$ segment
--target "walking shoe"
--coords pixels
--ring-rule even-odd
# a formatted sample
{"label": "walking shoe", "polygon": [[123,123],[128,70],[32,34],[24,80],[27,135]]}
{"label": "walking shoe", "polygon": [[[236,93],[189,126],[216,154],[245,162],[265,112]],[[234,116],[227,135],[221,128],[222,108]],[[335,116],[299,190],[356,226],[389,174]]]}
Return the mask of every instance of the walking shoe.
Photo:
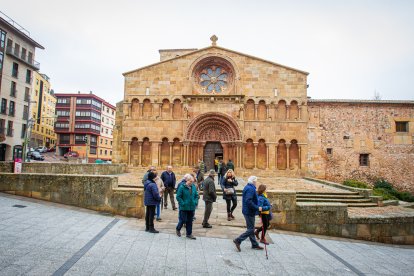
{"label": "walking shoe", "polygon": [[174,212],[176,210],[178,209],[175,207],[173,207]]}
{"label": "walking shoe", "polygon": [[233,213],[230,213],[231,218],[234,220],[235,218],[233,215]]}
{"label": "walking shoe", "polygon": [[234,243],[236,247],[238,252],[241,252],[240,243],[239,243],[235,240],[233,240],[233,244]]}
{"label": "walking shoe", "polygon": [[264,248],[259,245],[255,246],[252,246],[252,249],[257,250],[263,250]]}
{"label": "walking shoe", "polygon": [[257,239],[261,239],[259,237],[259,233],[257,229],[256,229],[254,233]]}
{"label": "walking shoe", "polygon": [[197,238],[192,235],[187,235],[186,238],[194,240],[197,240],[195,239]]}
{"label": "walking shoe", "polygon": [[196,217],[193,217],[193,221],[197,220],[196,219]]}
{"label": "walking shoe", "polygon": [[156,234],[160,232],[158,231],[153,228],[154,229],[151,229],[147,232],[152,233]]}
{"label": "walking shoe", "polygon": [[163,219],[159,218],[156,218],[156,221],[161,221]]}
{"label": "walking shoe", "polygon": [[181,237],[181,234],[179,230],[176,230],[176,233],[178,237]]}
{"label": "walking shoe", "polygon": [[269,244],[266,239],[262,239],[261,238],[260,243],[266,244],[264,245],[269,245]]}
{"label": "walking shoe", "polygon": [[203,228],[212,228],[212,225],[211,225],[207,223],[208,224],[203,224]]}
{"label": "walking shoe", "polygon": [[230,221],[232,220],[231,215],[231,213],[228,213],[227,220]]}
{"label": "walking shoe", "polygon": [[146,227],[145,232],[148,232],[150,230],[147,228]]}

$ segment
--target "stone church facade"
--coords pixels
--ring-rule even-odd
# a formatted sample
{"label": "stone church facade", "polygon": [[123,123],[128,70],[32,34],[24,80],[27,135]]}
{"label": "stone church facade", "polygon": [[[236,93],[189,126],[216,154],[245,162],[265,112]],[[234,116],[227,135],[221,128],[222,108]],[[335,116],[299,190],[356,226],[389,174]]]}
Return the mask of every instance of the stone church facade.
{"label": "stone church facade", "polygon": [[[336,125],[319,126],[330,118],[320,117],[326,105],[338,114],[339,110],[327,103],[309,100],[307,94],[307,72],[220,47],[216,45],[217,38],[213,36],[211,46],[201,49],[182,49],[160,50],[160,62],[124,73],[125,81],[124,99],[117,106],[117,114],[114,138],[113,161],[119,163],[126,163],[132,168],[142,168],[151,165],[164,166],[170,164],[176,167],[191,167],[201,159],[205,161],[207,168],[212,168],[216,157],[234,161],[237,171],[250,174],[297,177],[309,175],[320,178],[329,178],[330,172],[328,168],[329,158],[325,153],[328,141],[334,143],[326,132],[342,133],[345,129],[335,129]],[[413,115],[413,101],[396,107],[404,109],[404,117],[410,122],[405,146],[411,150],[411,156],[407,160],[413,161],[412,153]],[[360,106],[350,108],[359,112]],[[346,128],[346,124],[337,127]],[[347,165],[342,169],[348,170]]]}

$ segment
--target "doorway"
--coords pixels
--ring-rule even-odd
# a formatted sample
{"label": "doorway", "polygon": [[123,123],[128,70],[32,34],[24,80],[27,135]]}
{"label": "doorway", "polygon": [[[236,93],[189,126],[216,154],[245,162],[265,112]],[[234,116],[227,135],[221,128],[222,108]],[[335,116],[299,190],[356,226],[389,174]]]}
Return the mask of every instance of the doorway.
{"label": "doorway", "polygon": [[223,157],[223,148],[220,142],[206,142],[206,144],[204,148],[204,162],[207,170],[214,169],[214,159],[216,158]]}

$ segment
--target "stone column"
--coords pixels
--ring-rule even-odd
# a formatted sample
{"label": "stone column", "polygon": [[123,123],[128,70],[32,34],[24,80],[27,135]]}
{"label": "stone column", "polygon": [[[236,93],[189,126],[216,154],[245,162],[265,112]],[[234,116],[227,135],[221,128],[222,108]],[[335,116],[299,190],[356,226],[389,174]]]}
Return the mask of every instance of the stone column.
{"label": "stone column", "polygon": [[274,120],[276,121],[280,119],[279,117],[278,119],[278,104],[275,104],[274,113]]}
{"label": "stone column", "polygon": [[188,166],[189,166],[189,142],[185,142],[187,143],[184,143],[184,148],[185,162],[184,160],[185,164],[183,165]]}
{"label": "stone column", "polygon": [[253,142],[254,146],[254,168],[257,168],[257,148],[258,144],[257,142]]}
{"label": "stone column", "polygon": [[268,120],[269,116],[269,106],[267,103],[266,108],[266,120]]}
{"label": "stone column", "polygon": [[300,106],[298,106],[298,118],[300,121],[302,117],[302,113],[301,115],[302,111],[302,107]]}
{"label": "stone column", "polygon": [[290,148],[290,144],[286,143],[287,155],[287,168],[285,169],[290,169],[290,154],[289,150]]}
{"label": "stone column", "polygon": [[138,113],[139,111],[139,117],[142,118],[143,118],[143,106],[144,104],[143,103],[139,103],[139,108]]}
{"label": "stone column", "polygon": [[266,144],[266,169],[269,169],[269,146],[270,145]]}
{"label": "stone column", "polygon": [[290,119],[290,105],[286,105],[286,119]]}
{"label": "stone column", "polygon": [[173,148],[173,142],[169,142],[170,149],[169,160],[169,165],[172,165],[172,160],[173,156],[172,158]]}
{"label": "stone column", "polygon": [[161,103],[157,105],[159,105],[159,119],[162,119],[162,105],[164,104]]}
{"label": "stone column", "polygon": [[301,165],[302,158],[301,154],[302,150],[301,151],[301,146],[298,145],[298,149],[299,153],[298,156],[299,154],[299,159],[298,164],[300,170],[302,166]]}
{"label": "stone column", "polygon": [[278,146],[278,143],[276,143],[275,148],[275,162],[274,160],[275,169],[278,170],[277,162],[278,160],[278,154],[277,150]]}
{"label": "stone column", "polygon": [[170,118],[168,119],[173,119],[173,103],[170,103]]}
{"label": "stone column", "polygon": [[226,162],[228,161],[228,144],[229,143],[225,142],[220,143],[222,144],[223,150],[223,161]]}
{"label": "stone column", "polygon": [[258,119],[257,114],[258,105],[256,104],[254,104],[254,119],[257,120]]}
{"label": "stone column", "polygon": [[142,166],[142,142],[138,142],[138,166]]}
{"label": "stone column", "polygon": [[131,159],[130,146],[130,142],[127,142],[128,154],[128,166],[132,165],[131,164]]}

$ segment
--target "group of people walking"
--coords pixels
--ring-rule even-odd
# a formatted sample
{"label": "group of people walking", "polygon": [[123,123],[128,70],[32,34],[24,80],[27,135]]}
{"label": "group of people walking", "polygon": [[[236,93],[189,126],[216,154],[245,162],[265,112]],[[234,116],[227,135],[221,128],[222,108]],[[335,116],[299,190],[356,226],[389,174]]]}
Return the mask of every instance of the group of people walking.
{"label": "group of people walking", "polygon": [[[199,203],[199,192],[203,191],[203,200],[205,204],[204,216],[202,223],[202,228],[212,228],[209,219],[213,209],[213,204],[217,199],[217,194],[214,179],[216,175],[216,170],[211,168],[206,177],[204,177],[204,167],[198,165],[193,168],[193,174],[188,173],[184,175],[183,179],[177,183],[176,178],[171,166],[167,166],[167,168],[159,177],[155,166],[151,166],[142,179],[144,186],[144,203],[146,207],[146,213],[145,217],[146,225],[145,231],[152,233],[159,233],[154,226],[154,220],[161,221],[160,214],[163,202],[164,209],[168,209],[168,197],[170,200],[172,209],[177,210],[174,198],[174,192],[176,189],[176,194],[175,198],[178,203],[178,222],[176,228],[176,232],[177,236],[181,237],[181,231],[184,226],[186,230],[186,237],[190,239],[196,239],[192,233],[193,222],[195,219],[195,212]],[[251,176],[248,180],[248,184],[243,188],[242,210],[246,223],[247,231],[234,240],[237,250],[240,251],[240,245],[246,238],[250,239],[253,249],[263,249],[256,240],[256,236],[262,243],[267,244],[265,236],[266,230],[269,226],[272,215],[270,210],[271,206],[266,194],[266,185],[262,184],[256,189],[257,177]],[[219,176],[218,182],[223,192],[223,198],[226,202],[227,214],[227,221],[235,220],[234,211],[237,206],[237,197],[236,188],[238,185],[238,181],[234,172],[234,166],[229,159],[226,168],[226,172]],[[262,227],[255,228],[255,216],[260,215],[262,222]]]}

